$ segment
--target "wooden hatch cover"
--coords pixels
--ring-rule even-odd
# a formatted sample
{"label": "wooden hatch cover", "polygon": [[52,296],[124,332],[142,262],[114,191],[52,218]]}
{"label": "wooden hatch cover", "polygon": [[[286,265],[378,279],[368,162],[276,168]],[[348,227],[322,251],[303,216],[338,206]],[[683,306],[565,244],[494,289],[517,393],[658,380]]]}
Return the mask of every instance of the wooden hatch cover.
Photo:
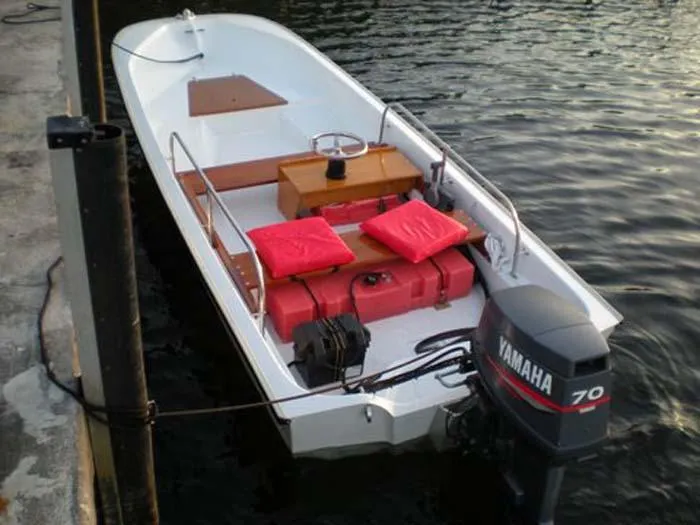
{"label": "wooden hatch cover", "polygon": [[260,108],[287,104],[287,100],[267,89],[245,75],[232,75],[231,76],[194,80],[188,81],[188,89],[189,111],[190,116],[198,116]]}

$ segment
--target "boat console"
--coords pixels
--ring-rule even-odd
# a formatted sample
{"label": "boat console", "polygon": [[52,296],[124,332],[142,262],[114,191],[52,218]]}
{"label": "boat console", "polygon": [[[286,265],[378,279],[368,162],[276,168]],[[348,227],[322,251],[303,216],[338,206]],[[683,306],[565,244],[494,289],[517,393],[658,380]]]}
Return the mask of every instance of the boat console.
{"label": "boat console", "polygon": [[278,203],[281,212],[290,220],[310,213],[314,209],[333,204],[346,203],[407,193],[414,189],[422,188],[423,174],[394,146],[383,146],[369,151],[365,148],[360,151],[339,157],[331,156],[327,158],[322,155],[315,158],[292,160],[281,163],[279,167],[279,180]]}

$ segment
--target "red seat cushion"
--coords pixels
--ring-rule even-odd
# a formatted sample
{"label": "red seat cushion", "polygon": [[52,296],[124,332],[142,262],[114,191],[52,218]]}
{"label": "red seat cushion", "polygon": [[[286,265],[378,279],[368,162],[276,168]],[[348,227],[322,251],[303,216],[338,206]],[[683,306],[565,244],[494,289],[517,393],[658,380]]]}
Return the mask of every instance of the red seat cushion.
{"label": "red seat cushion", "polygon": [[272,277],[278,279],[297,274],[314,271],[352,262],[356,258],[351,250],[322,217],[309,217],[254,229],[247,232],[254,244],[259,255],[267,267]]}
{"label": "red seat cushion", "polygon": [[421,200],[412,200],[394,209],[386,212],[362,223],[360,227],[363,232],[381,242],[406,259],[415,263],[419,262],[465,239],[469,233],[467,227],[453,219],[436,210]]}

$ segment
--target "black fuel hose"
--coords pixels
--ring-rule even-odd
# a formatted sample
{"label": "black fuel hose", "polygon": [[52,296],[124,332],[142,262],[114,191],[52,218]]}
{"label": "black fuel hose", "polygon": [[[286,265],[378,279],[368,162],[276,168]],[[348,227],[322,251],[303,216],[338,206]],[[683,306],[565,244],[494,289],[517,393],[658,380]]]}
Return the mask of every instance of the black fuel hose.
{"label": "black fuel hose", "polygon": [[416,354],[426,353],[442,349],[448,346],[469,341],[471,341],[475,328],[462,328],[450,330],[436,334],[424,339],[415,345],[414,350]]}

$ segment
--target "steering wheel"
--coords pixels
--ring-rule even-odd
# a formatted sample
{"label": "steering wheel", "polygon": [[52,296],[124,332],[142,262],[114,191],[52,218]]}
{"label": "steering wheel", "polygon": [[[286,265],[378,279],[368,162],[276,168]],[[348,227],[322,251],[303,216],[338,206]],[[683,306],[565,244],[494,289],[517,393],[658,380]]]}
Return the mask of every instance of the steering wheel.
{"label": "steering wheel", "polygon": [[[368,142],[355,134],[344,132],[326,132],[314,135],[311,140],[312,150],[318,154],[327,157],[331,160],[344,160],[356,158],[365,155],[368,150]],[[352,140],[360,146],[359,150],[355,152],[350,152],[340,145],[339,139],[342,137]],[[333,149],[329,152],[320,148],[320,140],[329,137],[334,137],[334,142]]]}

